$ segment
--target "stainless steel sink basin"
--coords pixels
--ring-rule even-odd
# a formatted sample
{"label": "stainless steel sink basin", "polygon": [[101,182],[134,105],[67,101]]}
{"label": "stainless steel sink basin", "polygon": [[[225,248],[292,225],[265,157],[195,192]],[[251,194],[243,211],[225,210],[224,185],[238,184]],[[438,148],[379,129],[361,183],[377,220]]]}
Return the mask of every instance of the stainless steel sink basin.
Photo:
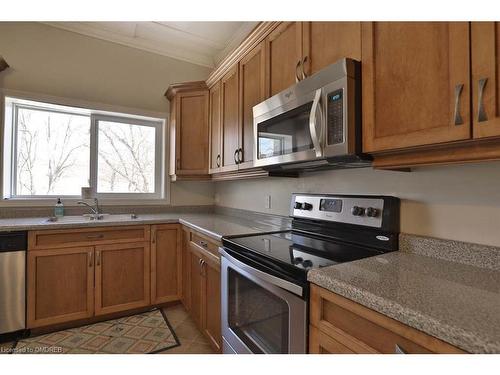
{"label": "stainless steel sink basin", "polygon": [[43,220],[43,223],[58,223],[63,224],[67,223],[69,224],[86,223],[96,221],[103,222],[124,221],[133,220],[138,218],[138,216],[134,214],[100,214],[100,218],[96,220],[92,214],[85,214],[81,216],[74,216],[52,217]]}

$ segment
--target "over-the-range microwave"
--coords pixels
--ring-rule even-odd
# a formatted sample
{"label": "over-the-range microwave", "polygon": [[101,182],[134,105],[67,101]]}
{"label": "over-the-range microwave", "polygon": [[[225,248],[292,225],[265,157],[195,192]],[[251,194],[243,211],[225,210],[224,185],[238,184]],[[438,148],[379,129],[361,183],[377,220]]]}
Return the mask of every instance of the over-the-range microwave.
{"label": "over-the-range microwave", "polygon": [[362,153],[361,114],[361,93],[360,62],[350,59],[344,58],[253,107],[254,125],[254,165],[268,170],[285,171],[331,168],[347,168],[368,166],[371,160],[369,156]]}

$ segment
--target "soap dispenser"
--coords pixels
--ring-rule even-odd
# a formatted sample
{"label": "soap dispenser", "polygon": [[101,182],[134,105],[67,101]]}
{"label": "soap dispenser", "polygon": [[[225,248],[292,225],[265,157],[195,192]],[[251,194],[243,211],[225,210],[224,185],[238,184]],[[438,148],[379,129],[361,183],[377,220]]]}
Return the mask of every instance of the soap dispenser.
{"label": "soap dispenser", "polygon": [[59,197],[55,206],[54,213],[54,215],[57,217],[63,217],[64,215],[64,207],[63,203],[62,203],[60,198]]}

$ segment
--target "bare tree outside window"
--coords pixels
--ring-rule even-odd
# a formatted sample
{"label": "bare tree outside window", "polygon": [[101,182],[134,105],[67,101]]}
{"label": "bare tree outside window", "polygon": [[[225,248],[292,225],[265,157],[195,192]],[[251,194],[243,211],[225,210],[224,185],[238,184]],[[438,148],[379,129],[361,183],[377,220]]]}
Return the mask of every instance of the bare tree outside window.
{"label": "bare tree outside window", "polygon": [[155,189],[155,127],[106,121],[98,121],[98,127],[99,131],[98,142],[98,192],[111,193],[152,193]]}

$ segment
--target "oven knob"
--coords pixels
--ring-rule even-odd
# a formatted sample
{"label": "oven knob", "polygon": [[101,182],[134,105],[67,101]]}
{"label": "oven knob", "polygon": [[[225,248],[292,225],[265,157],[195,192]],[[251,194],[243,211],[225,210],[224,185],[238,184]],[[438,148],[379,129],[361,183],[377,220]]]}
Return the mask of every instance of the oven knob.
{"label": "oven knob", "polygon": [[379,212],[379,210],[377,208],[369,207],[366,210],[366,215],[369,217],[373,217],[373,218],[378,216]]}
{"label": "oven knob", "polygon": [[300,264],[304,261],[303,258],[299,257],[295,257],[293,260],[293,264],[296,265],[296,264]]}
{"label": "oven knob", "polygon": [[303,203],[303,209],[306,210],[312,210],[313,206],[312,204],[308,203]]}
{"label": "oven knob", "polygon": [[294,209],[299,209],[299,210],[303,209],[303,204],[300,202],[295,202],[294,207]]}
{"label": "oven knob", "polygon": [[308,268],[312,267],[313,264],[312,261],[308,260],[304,260],[302,263],[302,265],[304,268]]}
{"label": "oven knob", "polygon": [[355,216],[360,216],[364,215],[365,211],[366,210],[362,207],[357,206],[353,206],[351,210],[351,213]]}

